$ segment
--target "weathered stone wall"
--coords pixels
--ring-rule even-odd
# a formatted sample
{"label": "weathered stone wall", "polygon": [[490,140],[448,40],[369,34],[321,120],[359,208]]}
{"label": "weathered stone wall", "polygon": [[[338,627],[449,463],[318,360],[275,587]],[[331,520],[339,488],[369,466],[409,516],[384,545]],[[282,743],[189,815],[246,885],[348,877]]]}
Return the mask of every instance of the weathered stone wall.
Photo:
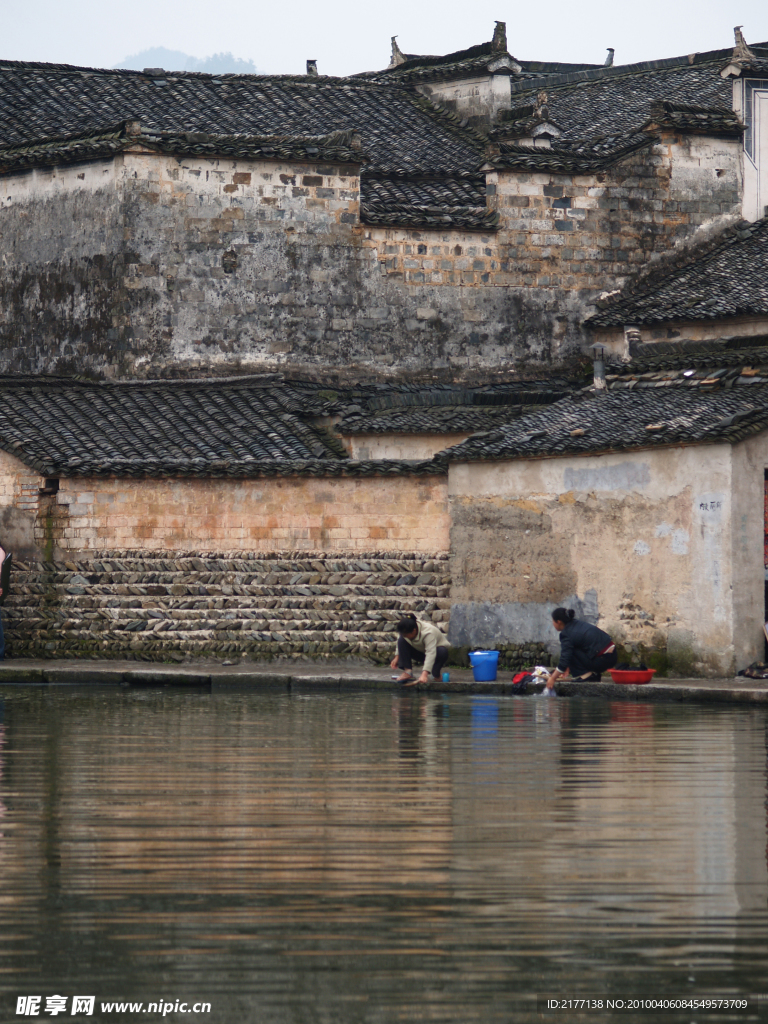
{"label": "weathered stone wall", "polygon": [[768,439],[762,435],[732,448],[725,444],[586,457],[456,465],[450,469],[452,605],[451,641],[460,644],[467,638],[494,646],[506,641],[547,641],[559,649],[549,618],[557,605],[575,608],[577,615],[598,623],[623,647],[670,674],[728,675],[762,655],[763,576],[762,535],[762,470],[768,463]]}
{"label": "weathered stone wall", "polygon": [[[255,553],[105,551],[93,558],[62,562],[17,562],[12,578],[11,593],[2,611],[8,657],[135,659],[149,661],[179,661],[193,658],[320,659],[359,657],[386,664],[395,652],[397,622],[407,611],[434,622],[447,634],[450,620],[450,579],[447,553],[365,552],[350,557],[324,551],[301,557],[295,552]],[[500,646],[500,667],[514,670],[550,661],[542,643],[506,643]],[[451,664],[468,665],[465,650],[451,650]]]}
{"label": "weathered stone wall", "polygon": [[142,660],[179,660],[192,657],[299,657],[322,658],[354,655],[384,662],[393,656],[396,622],[409,610],[447,630],[450,612],[448,562],[446,553],[367,552],[345,557],[323,551],[303,558],[291,552],[267,554],[185,551],[106,550],[93,558],[62,562],[18,562],[13,574],[11,593],[2,611],[10,657],[87,658],[136,658]]}
{"label": "weathered stone wall", "polygon": [[597,174],[584,176],[495,172],[488,175],[489,200],[501,215],[498,232],[371,228],[360,223],[358,167],[175,158],[136,151],[109,162],[4,177],[0,225],[4,263],[0,277],[0,358],[3,370],[52,371],[86,370],[117,375],[179,374],[282,366],[439,372],[562,360],[586,342],[581,323],[596,293],[619,286],[628,274],[705,226],[740,215],[740,149],[737,141],[671,137]]}

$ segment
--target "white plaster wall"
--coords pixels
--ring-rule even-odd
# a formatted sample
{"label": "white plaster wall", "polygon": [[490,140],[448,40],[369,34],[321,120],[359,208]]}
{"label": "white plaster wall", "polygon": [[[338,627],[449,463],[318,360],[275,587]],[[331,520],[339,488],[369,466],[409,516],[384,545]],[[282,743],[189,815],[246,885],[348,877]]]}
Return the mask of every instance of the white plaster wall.
{"label": "white plaster wall", "polygon": [[[751,95],[752,110],[747,113],[745,88],[746,80],[737,78],[733,85],[733,108],[745,124],[748,116],[753,117],[753,131],[754,137],[752,158],[742,146],[744,184],[743,199],[743,218],[749,221],[755,221],[765,216],[768,199],[768,88],[755,89]],[[764,75],[758,80],[764,84],[768,81],[768,75]]]}
{"label": "white plaster wall", "polygon": [[[510,507],[525,511],[533,545],[539,521],[552,533],[549,545],[524,567],[534,594],[538,574],[552,580],[550,603],[574,593],[583,599],[590,591],[596,594],[600,625],[622,642],[656,649],[666,647],[673,660],[678,656],[698,674],[729,674],[755,649],[735,636],[742,626],[735,621],[733,591],[735,553],[732,541],[734,496],[751,491],[752,541],[740,551],[736,571],[762,575],[762,556],[755,546],[763,500],[755,498],[754,487],[762,488],[762,470],[749,468],[740,454],[739,471],[753,475],[734,489],[732,449],[728,444],[674,448],[599,456],[452,465],[449,474],[449,499],[452,505],[452,553],[459,554],[462,540],[454,526],[468,507]],[[515,530],[497,540],[515,547],[517,565],[525,565],[525,537]],[[519,582],[506,600],[521,600]],[[462,599],[484,600],[481,585],[476,596],[464,593]],[[569,581],[563,595],[557,593],[558,580]],[[754,635],[754,616],[746,633]],[[753,572],[751,559],[757,557],[757,573]]]}
{"label": "white plaster wall", "polygon": [[81,191],[93,192],[108,187],[115,187],[117,179],[117,161],[111,158],[86,164],[29,170],[13,175],[4,176],[0,182],[0,209],[33,201],[37,202],[41,199],[52,198],[64,192]]}
{"label": "white plaster wall", "polygon": [[671,168],[670,191],[678,201],[689,201],[700,203],[711,193],[713,201],[710,220],[704,229],[708,232],[719,229],[725,223],[733,222],[739,216],[731,211],[722,211],[717,198],[730,183],[735,195],[741,195],[743,187],[743,147],[740,139],[732,139],[689,135],[670,145],[670,162]]}
{"label": "white plaster wall", "polygon": [[347,436],[343,441],[353,459],[364,460],[372,459],[419,460],[431,459],[436,453],[461,442],[470,436],[469,432],[427,435],[375,434]]}
{"label": "white plaster wall", "polygon": [[459,114],[480,116],[487,114],[493,118],[499,109],[509,109],[511,105],[511,77],[505,74],[493,74],[480,77],[451,82],[432,83],[418,87],[420,91],[435,101],[450,104]]}

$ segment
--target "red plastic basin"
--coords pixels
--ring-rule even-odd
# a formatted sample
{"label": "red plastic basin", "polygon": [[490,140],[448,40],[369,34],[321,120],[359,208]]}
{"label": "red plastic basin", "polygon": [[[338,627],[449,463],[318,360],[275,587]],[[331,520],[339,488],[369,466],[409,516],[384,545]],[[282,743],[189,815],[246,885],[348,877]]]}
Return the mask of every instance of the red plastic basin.
{"label": "red plastic basin", "polygon": [[623,670],[609,669],[610,673],[614,682],[622,684],[644,684],[649,682],[656,671],[655,669],[641,670]]}

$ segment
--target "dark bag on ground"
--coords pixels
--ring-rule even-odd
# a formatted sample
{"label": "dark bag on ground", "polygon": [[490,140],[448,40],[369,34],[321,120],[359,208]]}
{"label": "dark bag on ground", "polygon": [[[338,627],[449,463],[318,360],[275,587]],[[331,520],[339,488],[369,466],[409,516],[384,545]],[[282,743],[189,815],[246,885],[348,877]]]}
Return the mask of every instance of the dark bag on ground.
{"label": "dark bag on ground", "polygon": [[760,662],[753,662],[750,666],[738,672],[738,675],[754,679],[768,679],[768,664]]}
{"label": "dark bag on ground", "polygon": [[0,569],[0,587],[2,590],[2,594],[0,594],[0,607],[4,604],[9,593],[10,578],[13,556],[9,551],[5,558]]}

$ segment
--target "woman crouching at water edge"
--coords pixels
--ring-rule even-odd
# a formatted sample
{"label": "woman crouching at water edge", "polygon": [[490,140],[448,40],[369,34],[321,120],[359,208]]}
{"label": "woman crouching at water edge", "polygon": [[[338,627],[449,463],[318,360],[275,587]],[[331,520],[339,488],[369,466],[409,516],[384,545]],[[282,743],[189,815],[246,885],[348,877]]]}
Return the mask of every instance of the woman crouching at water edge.
{"label": "woman crouching at water edge", "polygon": [[550,690],[558,679],[569,674],[571,678],[587,681],[600,681],[602,672],[616,665],[618,656],[613,642],[610,636],[596,626],[583,620],[576,620],[574,610],[558,608],[552,612],[553,627],[560,635],[561,653],[557,668],[549,675],[546,685]]}
{"label": "woman crouching at water edge", "polygon": [[[435,680],[439,679],[441,671],[447,660],[450,643],[438,628],[430,622],[419,620],[409,614],[398,623],[397,630],[399,635],[396,654],[391,663],[391,669],[401,669],[402,673],[396,680],[406,686],[428,683],[430,672]],[[411,670],[414,662],[420,665],[423,661],[423,670],[418,678],[414,677]]]}

